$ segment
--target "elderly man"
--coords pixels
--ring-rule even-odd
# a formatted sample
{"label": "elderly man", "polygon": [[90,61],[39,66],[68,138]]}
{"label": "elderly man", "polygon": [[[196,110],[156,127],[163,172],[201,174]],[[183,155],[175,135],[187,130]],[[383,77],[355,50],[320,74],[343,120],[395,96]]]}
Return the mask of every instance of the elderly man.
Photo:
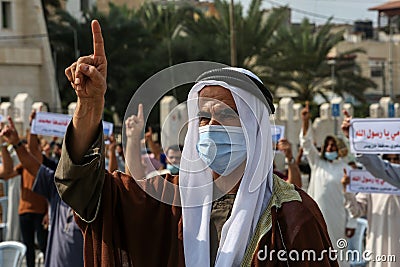
{"label": "elderly man", "polygon": [[[56,174],[56,183],[63,200],[75,210],[77,221],[84,233],[85,246],[84,259],[87,266],[337,266],[336,260],[328,255],[332,247],[322,215],[314,201],[302,191],[272,175],[272,140],[270,131],[269,114],[273,112],[272,97],[255,75],[248,71],[230,68],[213,70],[201,76],[188,94],[188,130],[181,159],[179,175],[142,179],[145,175],[140,159],[140,140],[144,125],[143,108],[140,104],[137,113],[126,120],[127,150],[127,161],[132,177],[119,172],[109,173],[105,171],[101,123],[106,87],[107,62],[99,22],[92,21],[94,52],[92,56],[83,57],[66,69],[66,74],[78,97],[77,108],[65,137],[63,152]],[[265,97],[257,98],[261,91]],[[305,249],[307,253],[303,258],[302,253]],[[151,196],[157,195],[158,200]]]}

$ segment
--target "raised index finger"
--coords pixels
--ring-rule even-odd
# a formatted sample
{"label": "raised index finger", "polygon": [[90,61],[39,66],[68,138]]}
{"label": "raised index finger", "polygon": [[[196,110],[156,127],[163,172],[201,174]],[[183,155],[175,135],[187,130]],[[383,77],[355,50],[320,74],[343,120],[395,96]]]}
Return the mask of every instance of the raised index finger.
{"label": "raised index finger", "polygon": [[343,114],[345,118],[350,118],[351,117],[347,110],[343,110]]}
{"label": "raised index finger", "polygon": [[309,109],[309,101],[306,101],[305,103],[305,107],[308,111]]}
{"label": "raised index finger", "polygon": [[15,126],[13,121],[11,117],[9,115],[8,117],[8,121],[11,128],[15,129]]}
{"label": "raised index finger", "polygon": [[138,110],[137,117],[141,120],[145,119],[144,118],[143,113],[143,105],[141,104],[138,105]]}
{"label": "raised index finger", "polygon": [[91,24],[92,28],[93,43],[94,57],[105,57],[104,43],[99,22],[97,20],[93,20]]}

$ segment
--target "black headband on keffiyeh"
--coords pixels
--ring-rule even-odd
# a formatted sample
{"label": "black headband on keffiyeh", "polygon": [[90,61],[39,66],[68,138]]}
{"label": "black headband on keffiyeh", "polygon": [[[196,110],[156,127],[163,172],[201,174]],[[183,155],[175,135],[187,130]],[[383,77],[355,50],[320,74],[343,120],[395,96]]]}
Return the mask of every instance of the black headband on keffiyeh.
{"label": "black headband on keffiyeh", "polygon": [[262,101],[268,109],[270,115],[275,113],[275,108],[273,104],[273,98],[271,93],[258,78],[258,77],[253,74],[254,76],[241,71],[239,68],[222,68],[220,69],[214,69],[206,72],[202,74],[197,78],[196,82],[211,80],[215,80],[222,81],[247,91],[254,95]]}

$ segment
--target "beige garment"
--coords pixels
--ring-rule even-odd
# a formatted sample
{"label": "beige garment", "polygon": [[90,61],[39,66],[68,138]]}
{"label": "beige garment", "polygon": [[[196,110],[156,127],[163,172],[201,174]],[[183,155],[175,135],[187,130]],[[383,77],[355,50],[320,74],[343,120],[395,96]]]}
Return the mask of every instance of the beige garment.
{"label": "beige garment", "polygon": [[[400,196],[396,195],[370,193],[372,194],[362,193],[355,195],[351,193],[345,193],[345,206],[350,212],[352,216],[357,217],[366,216],[368,221],[367,237],[366,244],[366,250],[370,250],[373,254],[371,255],[377,261],[369,263],[369,267],[399,267],[400,265]],[[396,259],[396,262],[379,262],[378,257],[385,257],[388,259],[388,255],[395,255]]]}
{"label": "beige garment", "polygon": [[[166,184],[178,184],[178,177],[167,174],[165,177],[156,177],[144,181],[147,190],[160,191],[161,202],[145,193],[132,178],[120,172],[108,173],[104,166],[104,144],[101,126],[100,125],[97,138],[80,164],[73,163],[69,155],[68,143],[70,130],[67,131],[64,141],[61,158],[55,176],[55,182],[62,199],[74,209],[77,222],[84,234],[84,254],[85,266],[185,266],[183,243],[181,207],[168,205],[172,202],[170,198],[179,197],[179,190],[166,195]],[[275,176],[272,196],[258,223],[244,255],[241,266],[270,267],[314,267],[327,266],[338,267],[336,260],[330,259],[327,254],[320,254],[324,258],[307,262],[279,259],[275,253],[267,260],[259,257],[260,252],[265,253],[271,250],[302,251],[311,248],[318,252],[327,251],[332,248],[324,219],[315,202],[303,191]]]}
{"label": "beige garment", "polygon": [[214,266],[215,261],[217,254],[218,247],[220,242],[221,234],[224,223],[227,221],[231,214],[236,195],[237,194],[228,194],[213,202],[210,218],[210,266]]}

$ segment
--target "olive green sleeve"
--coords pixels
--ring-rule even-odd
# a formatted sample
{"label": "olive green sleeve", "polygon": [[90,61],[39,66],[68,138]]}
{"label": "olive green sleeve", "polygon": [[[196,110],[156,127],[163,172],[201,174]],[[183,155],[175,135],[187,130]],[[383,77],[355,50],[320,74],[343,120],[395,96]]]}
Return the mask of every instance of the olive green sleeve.
{"label": "olive green sleeve", "polygon": [[96,139],[84,156],[82,163],[76,165],[71,159],[69,153],[70,145],[68,142],[71,130],[72,124],[71,122],[67,129],[63,143],[62,149],[62,153],[55,175],[55,183],[61,199],[71,207],[79,216],[83,220],[87,222],[92,222],[96,217],[100,204],[101,194],[105,176],[105,172],[104,145],[102,124],[100,124]]}

